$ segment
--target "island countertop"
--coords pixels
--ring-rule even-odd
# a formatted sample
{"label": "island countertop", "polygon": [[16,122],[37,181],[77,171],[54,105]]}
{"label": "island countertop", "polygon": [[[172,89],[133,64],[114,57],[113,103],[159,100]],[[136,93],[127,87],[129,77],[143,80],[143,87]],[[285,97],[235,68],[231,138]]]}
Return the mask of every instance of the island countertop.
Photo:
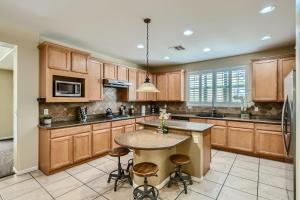
{"label": "island countertop", "polygon": [[[191,122],[176,120],[168,120],[167,125],[168,128],[173,129],[183,130],[190,131],[199,132],[203,132],[213,127],[214,126],[213,124],[201,123]],[[142,124],[142,125],[158,127],[160,126],[160,120],[155,120],[151,121],[137,122],[138,124]]]}
{"label": "island countertop", "polygon": [[189,139],[192,136],[186,135],[174,134],[170,133],[166,134],[157,133],[157,132],[153,130],[149,130],[143,129],[145,130],[141,130],[130,133],[123,134],[116,136],[115,141],[119,145],[134,149],[141,150],[158,150],[171,148]]}

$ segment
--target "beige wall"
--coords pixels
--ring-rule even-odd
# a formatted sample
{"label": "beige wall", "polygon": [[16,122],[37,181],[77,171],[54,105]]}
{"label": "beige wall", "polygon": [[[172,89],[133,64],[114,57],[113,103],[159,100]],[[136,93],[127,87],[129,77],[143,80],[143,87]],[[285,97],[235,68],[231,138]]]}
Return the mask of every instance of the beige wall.
{"label": "beige wall", "polygon": [[0,139],[11,138],[13,137],[13,71],[11,70],[6,70],[0,69],[0,114],[0,128],[1,126],[0,135]]}

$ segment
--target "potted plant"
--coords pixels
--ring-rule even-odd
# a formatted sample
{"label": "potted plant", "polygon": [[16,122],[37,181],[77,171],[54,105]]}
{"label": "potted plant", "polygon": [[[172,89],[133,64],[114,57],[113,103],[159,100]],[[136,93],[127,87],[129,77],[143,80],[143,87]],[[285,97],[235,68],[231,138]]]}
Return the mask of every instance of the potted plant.
{"label": "potted plant", "polygon": [[49,115],[44,115],[42,118],[42,123],[46,125],[51,125],[52,121],[52,117]]}
{"label": "potted plant", "polygon": [[250,117],[250,112],[249,114],[248,109],[252,107],[254,104],[251,100],[248,95],[246,96],[236,96],[233,98],[240,101],[241,114],[241,118],[244,119],[249,119]]}
{"label": "potted plant", "polygon": [[170,113],[167,113],[165,109],[164,108],[161,112],[159,117],[160,121],[160,129],[163,134],[167,134],[168,133],[167,120],[169,119],[170,115]]}

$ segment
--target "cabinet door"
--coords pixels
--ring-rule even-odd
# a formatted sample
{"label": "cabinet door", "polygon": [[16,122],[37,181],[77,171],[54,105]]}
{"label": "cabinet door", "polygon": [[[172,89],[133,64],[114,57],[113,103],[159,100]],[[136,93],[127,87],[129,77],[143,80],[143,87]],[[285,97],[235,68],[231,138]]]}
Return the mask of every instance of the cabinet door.
{"label": "cabinet door", "polygon": [[51,153],[50,160],[50,166],[51,170],[57,169],[62,167],[65,166],[69,165],[73,163],[73,140],[72,136],[66,136],[68,137],[63,137],[52,139],[51,138],[50,147],[50,155]]}
{"label": "cabinet door", "polygon": [[295,57],[288,57],[290,58],[285,58],[279,59],[278,68],[278,100],[280,101],[284,101],[284,80],[289,73],[294,69],[296,64]]}
{"label": "cabinet door", "polygon": [[228,130],[228,147],[234,149],[250,152],[254,152],[254,130],[252,129],[237,128],[229,127]]}
{"label": "cabinet door", "polygon": [[135,130],[135,124],[130,124],[132,125],[127,125],[124,127],[124,131],[125,133],[134,132]]}
{"label": "cabinet door", "polygon": [[88,96],[90,101],[97,101],[102,100],[103,86],[101,77],[102,65],[101,63],[95,60],[89,60],[88,63]]}
{"label": "cabinet door", "polygon": [[71,68],[73,72],[86,73],[87,73],[87,55],[84,55],[76,52],[72,52],[71,55]]}
{"label": "cabinet door", "polygon": [[120,135],[120,134],[124,133],[124,128],[123,126],[121,127],[116,127],[111,129],[112,140],[111,143],[112,143],[111,146],[113,148],[119,147],[121,145],[116,144],[114,140],[116,136]]}
{"label": "cabinet door", "polygon": [[89,131],[88,133],[84,133],[76,135],[75,134],[73,139],[74,141],[74,162],[80,161],[91,157],[92,155],[91,150],[92,152],[91,143],[91,134]]}
{"label": "cabinet door", "polygon": [[252,67],[253,67],[252,79],[253,89],[252,87],[253,93],[253,101],[277,101],[277,87],[278,83],[277,74],[277,60],[264,60],[266,61],[262,61],[254,62]]}
{"label": "cabinet door", "polygon": [[[151,92],[152,93],[148,92],[150,93],[147,93],[147,101],[156,101],[156,94],[158,93],[155,93]],[[150,81],[155,85],[156,85],[156,75],[154,74],[149,74]]]}
{"label": "cabinet door", "polygon": [[167,101],[168,99],[168,83],[167,74],[165,73],[163,74],[157,74],[156,77],[156,84],[157,88],[160,92],[157,93],[157,101]]}
{"label": "cabinet door", "polygon": [[124,66],[117,66],[117,79],[120,80],[124,81],[128,81],[128,68]]}
{"label": "cabinet door", "polygon": [[137,87],[137,73],[135,69],[129,69],[128,72],[128,81],[133,85],[129,86],[128,91],[128,101],[135,101],[137,97],[136,89]]}
{"label": "cabinet door", "polygon": [[260,130],[256,130],[256,152],[268,155],[279,156],[284,156],[284,145],[281,132],[270,131]]}
{"label": "cabinet door", "polygon": [[110,149],[110,135],[111,130],[109,129],[105,129],[101,130],[95,131],[93,133],[93,155],[99,155],[109,151]]}
{"label": "cabinet door", "polygon": [[116,65],[110,64],[105,63],[103,67],[103,77],[106,79],[112,79],[116,80],[117,78],[117,67]]}
{"label": "cabinet door", "polygon": [[182,73],[181,71],[177,71],[179,72],[175,72],[167,73],[168,81],[168,100],[171,101],[184,101],[184,95],[183,82],[184,84]]}
{"label": "cabinet door", "polygon": [[212,145],[226,147],[227,145],[227,127],[219,126],[214,126],[211,130],[211,143]]}
{"label": "cabinet door", "polygon": [[136,124],[135,127],[136,130],[143,130],[144,129],[144,125],[138,124]]}
{"label": "cabinet door", "polygon": [[48,67],[54,69],[69,71],[70,69],[70,51],[67,49],[60,47],[53,46],[49,46],[48,49]]}
{"label": "cabinet door", "polygon": [[[144,83],[146,76],[146,71],[138,70],[137,73],[137,88]],[[147,99],[147,94],[144,92],[137,92],[137,101],[146,101]]]}

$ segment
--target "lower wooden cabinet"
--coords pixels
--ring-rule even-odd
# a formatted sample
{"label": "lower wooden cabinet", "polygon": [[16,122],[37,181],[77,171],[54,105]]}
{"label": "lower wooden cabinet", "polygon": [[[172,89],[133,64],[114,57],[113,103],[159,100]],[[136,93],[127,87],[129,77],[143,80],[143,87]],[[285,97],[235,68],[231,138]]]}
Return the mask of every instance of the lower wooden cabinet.
{"label": "lower wooden cabinet", "polygon": [[144,129],[144,125],[138,124],[136,124],[135,127],[136,130],[143,130]]}
{"label": "lower wooden cabinet", "polygon": [[126,125],[124,128],[124,132],[127,133],[135,131],[135,124],[130,124],[132,125]]}
{"label": "lower wooden cabinet", "polygon": [[213,146],[217,146],[226,147],[227,145],[227,127],[219,126],[214,126],[211,130],[211,143]]}
{"label": "lower wooden cabinet", "polygon": [[228,130],[228,147],[239,150],[251,152],[254,152],[254,130],[252,129],[241,128],[229,127]]}
{"label": "lower wooden cabinet", "polygon": [[73,163],[73,136],[66,136],[68,137],[63,137],[52,139],[51,138],[50,145],[50,169],[53,170],[69,165]]}
{"label": "lower wooden cabinet", "polygon": [[120,126],[122,127],[115,127],[111,129],[111,134],[112,138],[111,143],[111,147],[114,148],[119,147],[119,145],[115,143],[114,138],[119,135],[123,133],[124,133],[124,126]]}
{"label": "lower wooden cabinet", "polygon": [[271,131],[261,130],[256,130],[256,152],[263,154],[275,156],[281,156],[281,157],[285,156],[283,139],[282,138],[282,133],[280,132]]}
{"label": "lower wooden cabinet", "polygon": [[88,133],[84,133],[75,135],[73,136],[74,150],[74,162],[76,162],[90,158],[92,155],[92,147],[91,149],[92,141],[92,135],[89,131]]}
{"label": "lower wooden cabinet", "polygon": [[93,152],[92,150],[93,155],[99,155],[109,151],[110,149],[111,144],[110,136],[111,130],[109,129],[104,129],[102,130],[94,131],[93,134]]}

